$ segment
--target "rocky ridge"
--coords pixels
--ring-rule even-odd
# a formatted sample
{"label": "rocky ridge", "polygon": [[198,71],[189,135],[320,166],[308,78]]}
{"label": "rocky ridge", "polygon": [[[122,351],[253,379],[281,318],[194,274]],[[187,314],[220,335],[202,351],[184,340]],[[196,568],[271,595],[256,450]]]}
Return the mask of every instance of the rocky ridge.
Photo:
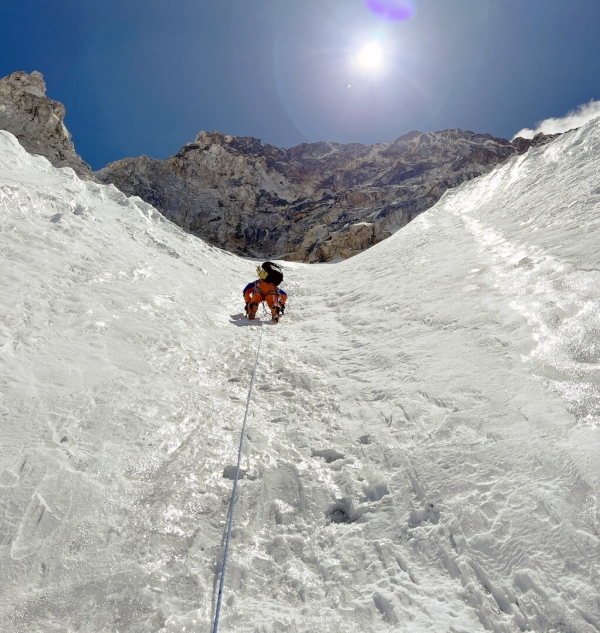
{"label": "rocky ridge", "polygon": [[46,85],[42,74],[36,71],[29,74],[19,71],[0,79],[0,129],[6,130],[12,133],[29,153],[45,156],[56,167],[71,167],[81,179],[95,180],[91,169],[76,152],[70,134],[64,124],[65,107],[62,103],[49,99],[46,95]]}
{"label": "rocky ridge", "polygon": [[433,133],[410,132],[391,142],[371,146],[325,142],[302,144],[287,150],[264,144],[252,137],[236,137],[214,132],[200,132],[194,142],[186,144],[177,154],[163,161],[144,157],[117,160],[95,174],[101,182],[113,184],[128,195],[137,195],[154,206],[173,222],[221,247],[248,255],[314,262],[350,257],[386,238],[437,202],[446,190],[485,173],[509,158],[549,141],[554,137],[539,135],[531,140],[517,138],[514,143],[485,134],[452,129]]}

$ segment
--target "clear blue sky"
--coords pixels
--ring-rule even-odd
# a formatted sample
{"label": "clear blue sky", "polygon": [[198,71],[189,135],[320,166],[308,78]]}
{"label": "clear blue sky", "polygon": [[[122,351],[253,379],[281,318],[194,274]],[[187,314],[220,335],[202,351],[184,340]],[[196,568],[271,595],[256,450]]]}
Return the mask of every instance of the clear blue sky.
{"label": "clear blue sky", "polygon": [[[0,77],[18,70],[43,72],[50,97],[67,105],[66,121],[78,152],[96,169],[115,159],[143,154],[162,159],[174,153],[201,130],[216,130],[235,135],[254,136],[281,147],[317,140],[370,143],[389,141],[415,128],[425,131],[456,127],[508,137],[546,117],[563,115],[575,106],[600,97],[600,0],[413,0],[417,12],[406,22],[391,22],[372,13],[362,0],[1,0]],[[363,45],[375,41],[381,46],[384,67],[376,71],[361,70],[353,61]]]}

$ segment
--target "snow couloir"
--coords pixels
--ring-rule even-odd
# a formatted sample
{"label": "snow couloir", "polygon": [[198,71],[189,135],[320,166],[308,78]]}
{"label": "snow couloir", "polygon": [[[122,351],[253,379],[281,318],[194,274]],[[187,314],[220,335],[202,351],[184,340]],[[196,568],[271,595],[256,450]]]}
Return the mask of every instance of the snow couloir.
{"label": "snow couloir", "polygon": [[[600,557],[599,486],[600,249],[599,124],[591,123],[446,194],[439,203],[389,239],[346,262],[324,265],[284,264],[290,305],[280,325],[265,330],[234,528],[221,630],[241,632],[379,631],[598,631],[600,624],[598,561]],[[212,247],[178,229],[147,204],[27,154],[10,134],[0,131],[0,239],[2,316],[0,322],[0,629],[14,631],[208,631],[231,482],[227,475],[234,459],[259,329],[236,326],[243,288],[256,264]]]}

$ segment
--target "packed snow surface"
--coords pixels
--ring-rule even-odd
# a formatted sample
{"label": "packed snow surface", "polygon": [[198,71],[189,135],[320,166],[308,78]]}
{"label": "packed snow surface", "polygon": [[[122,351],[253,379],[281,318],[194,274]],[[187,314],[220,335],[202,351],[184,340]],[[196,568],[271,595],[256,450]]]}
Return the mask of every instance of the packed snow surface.
{"label": "packed snow surface", "polygon": [[113,188],[79,180],[70,169],[55,169],[44,159],[26,154],[11,135],[0,131],[0,410],[0,631],[15,632],[157,632],[210,631],[224,530],[242,419],[259,336],[262,341],[233,531],[220,631],[243,633],[430,631],[454,633],[534,631],[584,633],[600,630],[600,428],[600,125],[590,124],[446,194],[439,204],[389,239],[349,261],[327,265],[284,264],[288,309],[280,325],[241,321],[241,288],[254,278],[255,263],[215,249],[169,223],[150,206]]}

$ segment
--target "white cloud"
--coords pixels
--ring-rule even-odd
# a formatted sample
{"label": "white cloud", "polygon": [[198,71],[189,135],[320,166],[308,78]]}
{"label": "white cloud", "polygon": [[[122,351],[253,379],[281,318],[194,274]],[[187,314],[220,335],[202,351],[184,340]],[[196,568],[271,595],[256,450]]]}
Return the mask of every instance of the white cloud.
{"label": "white cloud", "polygon": [[524,128],[515,135],[512,140],[518,137],[530,139],[540,132],[547,134],[553,134],[565,132],[572,129],[580,127],[589,121],[600,116],[600,100],[590,100],[588,103],[581,105],[570,111],[564,117],[558,118],[549,118],[537,123],[535,129]]}

